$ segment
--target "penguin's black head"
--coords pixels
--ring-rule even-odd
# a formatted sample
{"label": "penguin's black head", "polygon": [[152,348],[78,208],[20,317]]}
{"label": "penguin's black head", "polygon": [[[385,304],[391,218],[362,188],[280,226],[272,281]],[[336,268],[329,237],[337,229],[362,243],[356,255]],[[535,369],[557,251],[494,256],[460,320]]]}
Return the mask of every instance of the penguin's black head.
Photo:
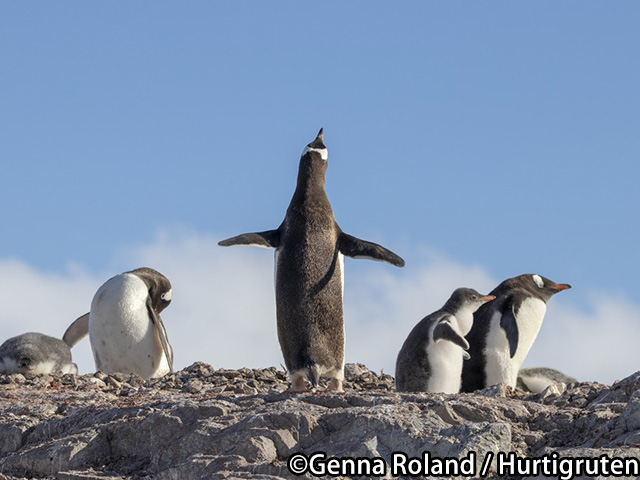
{"label": "penguin's black head", "polygon": [[527,289],[534,292],[544,299],[545,302],[549,300],[553,295],[563,290],[570,289],[572,285],[566,284],[558,284],[549,279],[537,274],[527,274],[521,276],[527,287]]}
{"label": "penguin's black head", "polygon": [[445,305],[444,309],[449,312],[455,315],[458,312],[464,309],[468,310],[472,313],[485,303],[495,299],[495,296],[489,295],[483,295],[471,288],[458,288],[453,293]]}
{"label": "penguin's black head", "polygon": [[172,287],[167,279],[167,284],[162,287],[160,295],[160,299],[156,307],[155,305],[154,307],[158,313],[165,309],[171,303],[172,295]]}
{"label": "penguin's black head", "polygon": [[309,149],[322,150],[326,150],[326,148],[323,142],[323,128],[321,128],[318,133],[316,137],[312,142],[308,144],[305,150],[305,151]]}
{"label": "penguin's black head", "polygon": [[306,146],[301,155],[299,170],[299,181],[305,182],[310,180],[319,182],[324,186],[324,179],[326,172],[328,156],[328,152],[326,147],[323,142],[323,129],[321,128],[316,138]]}
{"label": "penguin's black head", "polygon": [[158,314],[161,312],[170,304],[172,296],[172,287],[168,278],[152,268],[143,267],[125,273],[130,273],[136,275],[144,281],[148,288],[150,298],[152,307]]}

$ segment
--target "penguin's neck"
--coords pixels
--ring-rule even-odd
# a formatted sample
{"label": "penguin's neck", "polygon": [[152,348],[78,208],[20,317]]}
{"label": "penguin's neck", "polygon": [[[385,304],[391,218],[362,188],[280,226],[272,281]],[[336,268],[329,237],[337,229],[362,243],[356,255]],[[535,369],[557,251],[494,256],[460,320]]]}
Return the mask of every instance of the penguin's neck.
{"label": "penguin's neck", "polygon": [[326,165],[327,164],[321,165],[316,162],[301,162],[298,175],[296,190],[293,196],[304,199],[320,194],[325,196],[325,187]]}
{"label": "penguin's neck", "polygon": [[472,327],[473,323],[473,310],[470,308],[464,306],[448,310],[456,319],[458,324],[459,331],[464,337],[468,334]]}

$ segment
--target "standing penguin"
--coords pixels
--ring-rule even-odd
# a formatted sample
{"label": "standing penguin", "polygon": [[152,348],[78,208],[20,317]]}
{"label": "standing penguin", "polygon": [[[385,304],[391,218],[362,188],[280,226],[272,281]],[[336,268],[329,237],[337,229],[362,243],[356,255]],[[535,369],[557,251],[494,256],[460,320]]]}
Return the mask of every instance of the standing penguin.
{"label": "standing penguin", "polygon": [[465,338],[472,326],[474,312],[483,304],[494,299],[494,296],[484,296],[470,288],[460,288],[455,290],[449,299],[442,308],[424,318],[414,327],[405,341],[398,355],[396,365],[396,390],[408,392],[431,392],[456,393],[460,392],[463,358],[468,358],[469,345]]}
{"label": "standing penguin", "polygon": [[109,374],[117,372],[126,373],[134,373],[145,379],[159,377],[173,370],[173,353],[160,314],[171,302],[172,288],[168,278],[151,268],[139,268],[113,277],[100,287],[92,300],[90,312],[77,319],[66,331],[63,339],[71,348],[88,333],[97,369]]}
{"label": "standing penguin", "polygon": [[6,340],[0,347],[0,373],[42,374],[56,373],[63,374],[70,373],[77,374],[78,370],[76,364],[72,363],[72,358],[70,349],[66,343],[59,339],[38,333],[30,332]]}
{"label": "standing penguin", "polygon": [[500,383],[505,383],[512,387],[516,386],[518,372],[540,329],[546,312],[546,304],[552,296],[560,291],[572,288],[567,284],[558,284],[537,274],[524,274],[506,280],[496,287],[490,294],[495,296],[496,300],[482,307],[475,313],[473,326],[467,338],[469,342],[471,359],[464,364],[462,379],[462,392],[470,392],[488,387]]}
{"label": "standing penguin", "polygon": [[368,258],[387,262],[397,266],[404,266],[404,260],[382,246],[353,237],[342,232],[335,219],[331,206],[324,190],[328,153],[323,141],[322,128],[314,141],[307,145],[301,156],[296,188],[282,224],[275,230],[244,234],[219,242],[220,246],[247,245],[275,248],[275,282],[278,338],[292,384],[290,392],[306,391],[305,378],[315,387],[322,375],[330,378],[329,391],[341,391],[344,377],[344,354],[345,340],[343,316],[344,255],[356,258]]}

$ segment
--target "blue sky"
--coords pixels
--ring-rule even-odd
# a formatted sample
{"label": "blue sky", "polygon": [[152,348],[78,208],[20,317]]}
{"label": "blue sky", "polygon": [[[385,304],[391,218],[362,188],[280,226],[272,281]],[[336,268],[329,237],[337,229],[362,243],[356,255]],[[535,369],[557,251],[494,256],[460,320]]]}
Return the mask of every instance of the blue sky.
{"label": "blue sky", "polygon": [[[26,287],[7,296],[0,323],[7,336],[31,329],[56,334],[89,307],[92,293],[107,278],[147,260],[173,280],[176,293],[164,319],[175,347],[183,337],[171,323],[217,331],[256,311],[216,311],[218,281],[237,288],[237,304],[256,297],[255,308],[264,315],[258,337],[275,345],[273,356],[247,358],[247,363],[278,364],[269,253],[208,247],[233,234],[278,227],[293,192],[300,152],[322,126],[330,156],[326,188],[338,221],[345,232],[384,244],[405,258],[406,269],[360,261],[348,262],[346,296],[348,345],[358,348],[347,361],[362,361],[366,351],[349,330],[370,300],[362,289],[384,278],[405,292],[412,282],[443,263],[451,267],[423,292],[416,290],[413,311],[393,310],[398,294],[371,313],[387,312],[378,330],[393,324],[399,341],[421,317],[442,305],[455,286],[486,287],[520,273],[535,272],[575,287],[551,301],[548,314],[576,318],[563,326],[573,346],[576,365],[595,348],[619,352],[618,338],[630,332],[615,331],[608,346],[588,344],[574,328],[601,334],[624,328],[640,328],[640,299],[637,286],[640,194],[636,188],[640,155],[640,6],[635,2],[403,2],[400,6],[381,2],[283,2],[276,6],[259,2],[142,2],[116,4],[3,2],[0,6],[0,160],[0,210],[3,222],[0,250],[0,284]],[[197,291],[196,282],[211,282],[203,312],[194,307],[178,319],[180,292]],[[613,366],[595,376],[606,381],[637,368],[620,363],[640,360],[637,355],[611,362]],[[35,314],[33,303],[63,285],[59,306]],[[547,319],[538,342],[540,360],[549,357],[543,341],[552,342],[554,328]],[[224,367],[230,356],[212,354],[200,359]],[[376,330],[362,318],[362,331],[377,338]],[[609,317],[620,306],[623,319]],[[377,368],[391,369],[389,359]]]}

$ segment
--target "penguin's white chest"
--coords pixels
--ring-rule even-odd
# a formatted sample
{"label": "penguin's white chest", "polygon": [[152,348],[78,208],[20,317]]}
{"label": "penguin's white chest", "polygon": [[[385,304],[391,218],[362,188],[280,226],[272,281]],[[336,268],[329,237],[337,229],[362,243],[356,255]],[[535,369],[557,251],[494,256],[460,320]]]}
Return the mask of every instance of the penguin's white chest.
{"label": "penguin's white chest", "polygon": [[437,342],[430,342],[427,348],[430,370],[430,375],[427,386],[427,390],[434,393],[438,392],[443,393],[459,393],[461,385],[461,378],[463,362],[463,349],[459,346],[450,341],[442,340]]}
{"label": "penguin's white chest", "polygon": [[77,373],[77,368],[72,364],[65,364],[59,365],[59,362],[55,360],[46,360],[48,361],[43,361],[30,366],[30,368],[24,371],[18,370],[22,373],[27,373],[33,375],[45,374],[58,373],[64,373],[62,374],[71,373]]}
{"label": "penguin's white chest", "polygon": [[147,308],[148,289],[145,283],[137,276],[130,274],[121,274],[107,281],[96,293],[92,302],[89,320],[89,335],[97,368],[107,373],[135,373],[144,378],[159,377],[169,372],[169,366]]}
{"label": "penguin's white chest", "polygon": [[497,311],[492,318],[488,334],[485,353],[487,364],[485,369],[486,375],[486,387],[503,382],[515,388],[519,370],[539,332],[546,312],[546,303],[536,298],[529,298],[524,300],[515,314],[518,331],[518,342],[514,357],[510,356],[509,344],[505,331],[500,326],[501,314]]}

